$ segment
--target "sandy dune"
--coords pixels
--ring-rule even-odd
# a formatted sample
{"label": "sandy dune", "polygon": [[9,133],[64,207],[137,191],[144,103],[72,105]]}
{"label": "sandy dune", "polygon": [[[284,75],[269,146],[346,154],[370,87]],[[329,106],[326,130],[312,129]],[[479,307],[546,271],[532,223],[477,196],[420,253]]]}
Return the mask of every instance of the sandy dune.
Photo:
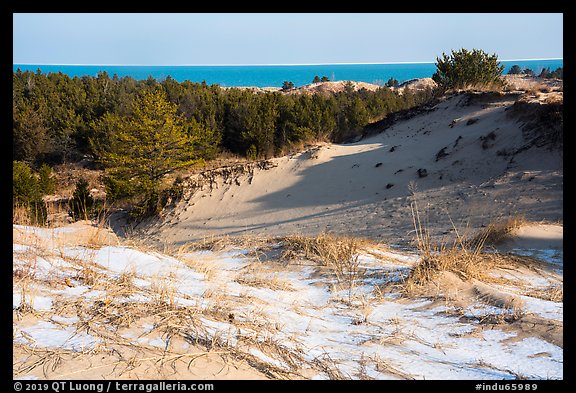
{"label": "sandy dune", "polygon": [[188,190],[187,196],[174,207],[165,211],[162,220],[146,227],[146,232],[160,243],[179,244],[222,235],[236,236],[249,234],[282,235],[294,233],[317,234],[324,231],[366,237],[391,243],[406,243],[412,239],[413,225],[410,204],[415,201],[432,235],[441,238],[454,230],[453,225],[460,231],[475,230],[503,217],[522,215],[533,221],[561,222],[563,175],[561,150],[531,144],[531,136],[522,129],[525,123],[514,112],[514,103],[520,96],[516,94],[455,95],[417,116],[396,123],[379,134],[352,144],[317,146],[299,154],[270,160],[264,170],[255,164],[223,170],[189,180],[200,184],[200,188]]}

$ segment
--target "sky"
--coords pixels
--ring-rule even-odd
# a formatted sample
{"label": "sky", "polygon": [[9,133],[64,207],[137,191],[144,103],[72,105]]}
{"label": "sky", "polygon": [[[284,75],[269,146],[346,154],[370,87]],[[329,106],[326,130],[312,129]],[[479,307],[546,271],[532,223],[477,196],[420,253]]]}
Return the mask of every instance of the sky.
{"label": "sky", "polygon": [[481,49],[491,54],[495,52],[500,60],[563,58],[563,13],[448,13],[444,14],[418,13],[405,14],[397,13],[255,13],[139,14],[14,13],[13,18],[13,64],[99,64],[179,65],[244,64],[304,64],[422,62],[434,62],[437,57],[454,49]]}

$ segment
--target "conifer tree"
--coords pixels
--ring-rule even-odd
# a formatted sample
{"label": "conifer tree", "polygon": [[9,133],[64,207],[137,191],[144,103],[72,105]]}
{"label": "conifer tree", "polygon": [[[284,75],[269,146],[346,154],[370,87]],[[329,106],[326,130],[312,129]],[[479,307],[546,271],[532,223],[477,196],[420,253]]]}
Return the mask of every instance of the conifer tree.
{"label": "conifer tree", "polygon": [[80,178],[77,182],[73,196],[69,203],[70,210],[70,214],[74,220],[85,219],[89,219],[92,213],[94,205],[94,200],[89,190],[89,183],[84,178]]}
{"label": "conifer tree", "polygon": [[46,195],[53,194],[55,191],[55,180],[52,176],[52,168],[48,165],[44,163],[41,166],[38,171],[39,179],[39,186],[42,193]]}
{"label": "conifer tree", "polygon": [[518,65],[514,65],[509,69],[508,74],[513,75],[517,74],[521,74],[522,72],[522,70],[520,66]]}
{"label": "conifer tree", "polygon": [[13,187],[13,207],[18,207],[25,208],[28,212],[29,223],[41,225],[45,223],[47,216],[46,206],[42,198],[43,194],[36,175],[26,163],[17,161],[13,161],[13,177],[12,181]]}
{"label": "conifer tree", "polygon": [[289,81],[284,81],[282,86],[282,90],[285,91],[290,90],[295,88],[295,86],[293,82]]}
{"label": "conifer tree", "polygon": [[386,86],[387,87],[398,87],[399,85],[399,84],[398,80],[392,77],[387,81]]}
{"label": "conifer tree", "polygon": [[156,211],[160,188],[161,179],[166,175],[178,169],[191,166],[201,161],[197,153],[196,142],[206,135],[206,130],[195,123],[187,124],[184,118],[177,113],[177,106],[169,102],[163,89],[146,89],[139,94],[135,102],[132,115],[127,117],[122,121],[114,122],[118,127],[111,137],[111,145],[100,153],[101,160],[107,169],[107,175],[104,180],[109,194],[113,199],[123,197],[138,196],[140,200],[134,215],[142,215]]}

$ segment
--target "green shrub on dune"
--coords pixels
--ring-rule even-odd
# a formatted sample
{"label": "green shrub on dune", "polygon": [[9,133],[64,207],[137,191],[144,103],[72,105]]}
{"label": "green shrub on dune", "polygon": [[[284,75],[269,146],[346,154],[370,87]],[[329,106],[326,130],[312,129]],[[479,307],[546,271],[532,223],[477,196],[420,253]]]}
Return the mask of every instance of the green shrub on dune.
{"label": "green shrub on dune", "polygon": [[499,88],[503,87],[504,83],[501,77],[505,65],[499,64],[497,54],[490,55],[482,50],[474,49],[471,51],[464,49],[456,50],[452,50],[450,55],[443,53],[441,58],[437,58],[436,66],[437,70],[432,78],[443,90],[486,89]]}

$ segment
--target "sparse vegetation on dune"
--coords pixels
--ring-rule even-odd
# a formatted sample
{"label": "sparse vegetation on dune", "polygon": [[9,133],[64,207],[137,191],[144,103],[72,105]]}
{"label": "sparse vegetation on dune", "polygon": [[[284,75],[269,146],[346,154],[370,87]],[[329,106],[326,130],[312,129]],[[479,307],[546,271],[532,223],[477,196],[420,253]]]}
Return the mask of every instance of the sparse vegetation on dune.
{"label": "sparse vegetation on dune", "polygon": [[422,222],[415,193],[411,208],[415,232],[415,243],[420,252],[421,258],[417,265],[412,269],[405,283],[405,288],[408,294],[415,288],[433,282],[441,272],[451,272],[456,274],[464,280],[481,279],[487,274],[494,265],[495,260],[492,255],[483,254],[482,250],[484,238],[470,248],[455,230],[456,238],[451,245],[445,243],[436,245],[432,240],[428,230]]}
{"label": "sparse vegetation on dune", "polygon": [[[483,229],[469,237],[460,234],[455,226],[452,232],[454,237],[452,242],[445,241],[439,244],[432,240],[428,230],[421,219],[416,193],[414,193],[411,208],[415,232],[415,243],[419,251],[420,259],[416,265],[412,268],[404,283],[404,290],[407,295],[421,295],[426,292],[423,287],[435,287],[441,291],[447,288],[441,289],[444,285],[441,281],[441,276],[446,273],[454,274],[461,280],[465,282],[477,282],[494,283],[511,282],[507,280],[503,280],[494,275],[495,271],[509,269],[513,270],[526,268],[541,271],[546,267],[540,262],[530,257],[499,253],[493,249],[487,251],[488,247],[496,246],[511,238],[515,230],[528,223],[524,217],[516,216],[490,223]],[[541,293],[552,293],[556,292],[547,290]],[[551,294],[549,300],[555,297]]]}
{"label": "sparse vegetation on dune", "polygon": [[327,267],[335,276],[338,284],[346,289],[348,293],[348,301],[352,301],[355,288],[361,281],[365,269],[360,268],[359,257],[361,249],[373,243],[367,240],[351,237],[339,236],[323,233],[315,237],[309,236],[289,236],[284,238],[282,259],[286,259],[303,258],[310,259],[323,266]]}
{"label": "sparse vegetation on dune", "polygon": [[[20,165],[27,165],[33,170],[49,172],[48,164],[64,173],[70,165],[87,165],[93,173],[97,167],[105,176],[100,179],[89,179],[90,186],[98,188],[98,193],[103,195],[105,186],[108,202],[129,209],[136,218],[161,211],[166,202],[172,200],[173,184],[181,173],[190,174],[192,164],[213,166],[224,156],[234,155],[241,160],[253,160],[278,156],[300,151],[311,143],[352,141],[381,130],[408,111],[418,112],[432,110],[425,105],[432,104],[446,91],[478,90],[527,89],[531,94],[558,95],[557,80],[511,75],[502,78],[496,55],[489,55],[480,50],[463,49],[437,59],[436,83],[429,78],[424,88],[400,86],[396,89],[393,78],[388,82],[392,87],[364,88],[358,83],[319,81],[321,85],[347,85],[343,88],[325,95],[318,93],[292,95],[269,91],[261,94],[246,90],[186,82],[179,83],[172,79],[139,81],[128,78],[111,78],[104,72],[95,77],[70,78],[62,74],[48,74],[14,71],[14,157]],[[553,145],[562,145],[561,125],[550,130],[539,130],[542,123],[558,124],[561,120],[561,108],[552,111],[544,110],[539,118],[526,128],[538,128],[538,145],[553,139]],[[160,157],[153,149],[134,149],[133,138],[144,141],[142,136],[154,131],[160,134],[148,146],[158,145],[171,152]],[[146,94],[162,96],[163,111],[155,111],[137,100]],[[146,119],[155,119],[146,129],[138,126]],[[159,124],[165,120],[171,125],[164,134]],[[44,214],[40,206],[33,212],[41,221]],[[181,160],[169,160],[168,156],[179,156]],[[521,114],[521,107],[511,112]],[[147,164],[148,155],[155,162]],[[145,171],[143,165],[154,169]],[[506,88],[497,81],[505,81]]]}
{"label": "sparse vegetation on dune", "polygon": [[[445,313],[468,313],[467,308],[480,310],[469,319],[479,323],[470,325],[481,334],[484,326],[506,325],[510,329],[520,323],[533,307],[523,299],[535,298],[548,302],[562,302],[562,286],[553,279],[545,289],[490,275],[500,267],[513,268],[515,263],[501,255],[460,248],[439,249],[426,242],[417,255],[409,256],[369,240],[323,233],[317,236],[258,237],[222,238],[181,246],[172,257],[145,248],[118,244],[101,236],[97,248],[83,232],[89,228],[76,225],[77,231],[26,227],[16,227],[14,285],[19,301],[14,307],[16,351],[31,351],[28,356],[14,363],[15,376],[36,374],[57,357],[61,360],[43,372],[46,378],[105,371],[115,378],[134,378],[151,365],[162,378],[180,377],[203,366],[202,358],[212,359],[221,368],[240,364],[249,375],[277,379],[305,379],[319,374],[332,379],[353,379],[395,377],[418,380],[420,374],[392,358],[374,357],[353,338],[360,333],[369,343],[413,357],[418,355],[403,353],[403,343],[416,342],[433,351],[452,351],[445,340],[456,338],[427,338],[412,330],[420,324],[422,299],[434,302],[448,296],[444,291],[418,293],[416,289],[435,282],[443,272],[453,272],[465,283],[482,282],[516,288],[517,296],[503,296],[478,285],[477,303],[445,303]],[[32,350],[25,344],[26,340],[40,340],[32,328],[34,321],[57,333],[60,329],[98,344],[87,344],[85,349],[42,347]],[[83,367],[94,356],[100,356],[96,367]],[[426,329],[439,316],[427,314]],[[347,358],[339,356],[340,345],[346,346]],[[523,266],[526,257],[518,257],[514,266]],[[67,296],[81,288],[84,296]],[[35,265],[38,257],[51,262]],[[77,367],[74,371],[68,367],[73,358]],[[459,326],[467,323],[455,319],[451,323]],[[429,367],[444,367],[431,360]],[[54,262],[60,267],[46,270]],[[19,320],[28,320],[27,325],[19,325]],[[313,349],[321,342],[324,350]],[[446,320],[436,327],[441,331]],[[402,313],[391,312],[403,307]],[[94,228],[101,233],[107,228]]]}

